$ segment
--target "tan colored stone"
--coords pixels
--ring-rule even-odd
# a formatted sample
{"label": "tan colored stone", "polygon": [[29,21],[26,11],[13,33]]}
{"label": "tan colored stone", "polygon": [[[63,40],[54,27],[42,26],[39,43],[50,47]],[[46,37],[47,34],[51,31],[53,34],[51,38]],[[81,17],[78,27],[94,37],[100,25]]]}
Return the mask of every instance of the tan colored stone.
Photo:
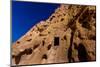
{"label": "tan colored stone", "polygon": [[88,61],[94,61],[96,60],[95,56],[96,58],[96,42],[95,44],[96,40],[96,20],[95,15],[96,13],[95,6],[90,6],[72,5],[64,5],[64,4],[62,5],[56,9],[54,13],[46,20],[45,21],[41,21],[30,29],[28,32],[12,45],[12,65],[22,65],[37,64],[41,64],[56,63],[71,62]]}

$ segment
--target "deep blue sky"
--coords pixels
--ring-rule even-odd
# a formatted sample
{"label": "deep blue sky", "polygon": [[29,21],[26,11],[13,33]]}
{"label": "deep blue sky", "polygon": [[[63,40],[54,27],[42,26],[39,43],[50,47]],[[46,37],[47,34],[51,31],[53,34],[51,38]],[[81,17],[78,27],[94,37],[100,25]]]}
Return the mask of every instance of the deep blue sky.
{"label": "deep blue sky", "polygon": [[17,40],[27,32],[33,25],[42,20],[46,20],[55,10],[59,5],[60,4],[56,4],[42,3],[30,2],[26,2],[12,1],[12,42],[15,42]]}

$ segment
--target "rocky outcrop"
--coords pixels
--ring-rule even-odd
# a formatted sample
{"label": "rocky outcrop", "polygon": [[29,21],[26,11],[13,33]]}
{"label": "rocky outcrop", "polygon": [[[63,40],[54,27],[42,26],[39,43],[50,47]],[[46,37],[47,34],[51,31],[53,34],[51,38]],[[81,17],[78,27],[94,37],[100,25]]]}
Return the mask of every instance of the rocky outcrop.
{"label": "rocky outcrop", "polygon": [[12,65],[22,65],[37,64],[41,64],[58,63],[76,62],[78,62],[95,61],[96,59],[96,8],[95,6],[91,6],[75,5],[68,5],[62,4],[60,7],[55,10],[55,11],[47,20],[41,21],[30,29],[28,32],[12,45]]}

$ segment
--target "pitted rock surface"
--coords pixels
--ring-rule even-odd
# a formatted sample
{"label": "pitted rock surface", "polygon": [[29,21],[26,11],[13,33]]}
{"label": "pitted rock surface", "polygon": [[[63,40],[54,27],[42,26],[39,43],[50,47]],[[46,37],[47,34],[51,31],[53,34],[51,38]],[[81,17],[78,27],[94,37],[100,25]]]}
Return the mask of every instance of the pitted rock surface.
{"label": "pitted rock surface", "polygon": [[12,65],[23,65],[36,64],[40,64],[57,63],[61,63],[76,62],[93,61],[97,60],[96,59],[96,7],[94,6],[76,5],[68,5],[62,4],[60,7],[55,10],[55,11],[47,20],[41,21],[37,24],[32,27],[28,32],[12,45]]}

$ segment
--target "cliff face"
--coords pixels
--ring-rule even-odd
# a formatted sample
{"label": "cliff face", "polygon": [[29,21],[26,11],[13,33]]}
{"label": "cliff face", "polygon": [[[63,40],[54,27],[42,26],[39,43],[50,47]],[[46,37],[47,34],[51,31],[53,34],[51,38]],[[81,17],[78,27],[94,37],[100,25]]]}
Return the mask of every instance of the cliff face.
{"label": "cliff face", "polygon": [[43,21],[40,22],[31,28],[28,32],[12,45],[12,65],[21,65],[38,64],[43,64],[54,63],[58,63],[77,62],[82,61],[80,62],[89,61],[95,61],[96,59],[96,10],[95,6],[90,6],[72,5],[66,5],[62,4],[60,7],[55,10],[55,11],[47,20]]}

